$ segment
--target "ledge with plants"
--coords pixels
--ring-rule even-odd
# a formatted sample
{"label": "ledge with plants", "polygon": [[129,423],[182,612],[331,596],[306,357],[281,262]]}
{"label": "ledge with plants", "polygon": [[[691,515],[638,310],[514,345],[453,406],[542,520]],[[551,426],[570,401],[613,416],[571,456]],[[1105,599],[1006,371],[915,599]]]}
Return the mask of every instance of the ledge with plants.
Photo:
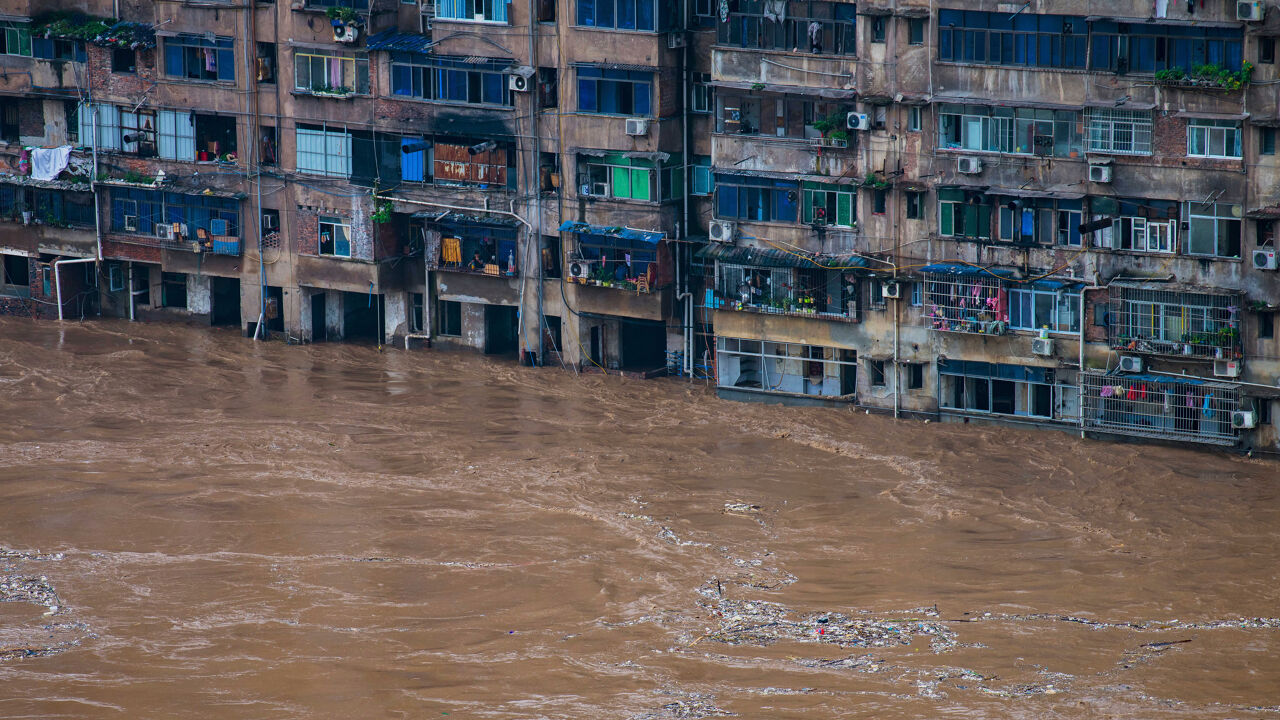
{"label": "ledge with plants", "polygon": [[1233,91],[1238,90],[1250,83],[1254,65],[1246,60],[1239,71],[1233,71],[1216,64],[1208,64],[1198,65],[1189,73],[1182,68],[1170,68],[1158,71],[1154,74],[1155,84],[1175,87]]}

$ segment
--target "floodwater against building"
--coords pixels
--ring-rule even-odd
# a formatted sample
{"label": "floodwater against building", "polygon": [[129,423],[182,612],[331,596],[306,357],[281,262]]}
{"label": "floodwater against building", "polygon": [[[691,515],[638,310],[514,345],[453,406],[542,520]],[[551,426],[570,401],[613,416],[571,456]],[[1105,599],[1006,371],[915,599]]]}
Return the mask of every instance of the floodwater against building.
{"label": "floodwater against building", "polygon": [[1280,689],[1280,501],[1277,463],[1217,453],[1084,441],[1073,434],[900,421],[847,410],[786,408],[717,400],[707,388],[678,381],[643,382],[526,368],[457,353],[384,351],[368,346],[255,344],[235,333],[112,321],[63,326],[0,317],[0,601],[0,676],[0,717],[350,717],[586,718],[747,717],[1222,718],[1275,717]]}

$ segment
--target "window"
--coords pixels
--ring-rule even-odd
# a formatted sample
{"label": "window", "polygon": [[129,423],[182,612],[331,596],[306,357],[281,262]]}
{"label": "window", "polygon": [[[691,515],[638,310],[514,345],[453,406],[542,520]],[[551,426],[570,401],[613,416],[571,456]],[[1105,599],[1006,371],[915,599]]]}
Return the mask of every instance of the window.
{"label": "window", "polygon": [[74,100],[63,100],[63,113],[66,125],[68,142],[73,145],[79,145],[79,103]]}
{"label": "window", "polygon": [[1082,213],[1082,202],[1078,200],[1058,200],[1043,198],[1013,198],[1000,205],[999,214],[1000,240],[1017,244],[1054,244],[1068,246],[1078,246],[1082,243],[1079,231]]}
{"label": "window", "polygon": [[998,107],[979,105],[942,104],[939,110],[939,148],[1065,157],[1083,151],[1083,140],[1079,132],[1080,116],[1076,111]]}
{"label": "window", "polygon": [[650,201],[659,200],[659,169],[666,170],[662,175],[661,199],[670,199],[679,194],[679,169],[673,176],[670,172],[671,167],[660,168],[651,160],[626,158],[622,153],[616,153],[597,158],[582,157],[579,162],[582,184],[590,186],[590,194],[595,196]]}
{"label": "window", "polygon": [[255,60],[256,74],[256,80],[260,83],[274,84],[276,80],[277,51],[275,43],[267,42],[257,42],[256,47],[256,56]]}
{"label": "window", "polygon": [[17,23],[10,21],[0,21],[0,39],[3,43],[3,54],[19,56],[32,56],[30,26],[25,23]]}
{"label": "window", "polygon": [[29,197],[35,216],[47,224],[56,226],[91,227],[95,225],[96,219],[92,194],[80,192],[34,189]]}
{"label": "window", "polygon": [[1236,258],[1241,257],[1241,206],[1225,203],[1202,204],[1198,202],[1187,202],[1186,206],[1189,222],[1187,245],[1188,254],[1197,255]]}
{"label": "window", "polygon": [[1237,305],[1239,296],[1154,290],[1112,284],[1111,295],[1109,341],[1113,349],[1135,348],[1143,352],[1185,356],[1212,357],[1224,351],[1229,353],[1239,347],[1240,325]]}
{"label": "window", "polygon": [[1271,37],[1258,37],[1258,64],[1275,64],[1275,39]]}
{"label": "window", "polygon": [[274,166],[278,164],[278,136],[277,129],[272,126],[261,126],[259,129],[260,154],[259,161],[262,165]]}
{"label": "window", "polygon": [[0,278],[0,295],[24,297],[30,297],[30,279],[28,257],[4,254],[3,259],[3,264],[0,268],[4,276]]}
{"label": "window", "polygon": [[[1123,73],[1133,72],[1150,73],[1169,68],[1180,68],[1189,73],[1204,64],[1218,65],[1234,72],[1242,68],[1243,34],[1241,27],[1193,27],[1152,23],[1121,23],[1104,20],[1094,20],[1089,31],[1091,50],[1090,69]],[[1076,27],[1082,36],[1086,32],[1078,23]]]}
{"label": "window", "polygon": [[1029,13],[990,12],[942,9],[939,13],[938,30],[938,46],[939,60],[965,63],[1083,69],[1086,65],[1088,26],[1084,17],[1056,15],[1040,15]]}
{"label": "window", "polygon": [[33,37],[31,42],[32,56],[39,59],[81,62],[85,62],[87,58],[84,41],[70,38],[55,38]]}
{"label": "window", "polygon": [[538,0],[537,9],[537,16],[538,22],[551,23],[556,22],[556,0]]}
{"label": "window", "polygon": [[507,70],[511,63],[507,60],[441,57],[412,53],[392,53],[392,72],[391,81],[392,93],[396,96],[455,103],[512,106],[512,97],[508,85]]}
{"label": "window", "polygon": [[280,211],[277,209],[263,209],[261,215],[261,233],[263,237],[280,231]]}
{"label": "window", "polygon": [[296,131],[296,168],[300,172],[339,177],[350,177],[352,170],[352,143],[350,134],[343,128],[330,128],[326,126],[309,126],[300,124]]}
{"label": "window", "polygon": [[[831,53],[839,55],[856,55],[856,16],[854,3],[810,1],[787,3],[784,7],[785,13],[777,13],[777,3],[757,2],[730,3],[727,21],[717,23],[717,43],[747,48],[787,51],[804,50],[814,53]],[[710,3],[714,12],[715,3]]]}
{"label": "window", "polygon": [[919,363],[908,363],[903,365],[907,379],[907,389],[915,390],[916,389],[922,389],[924,385],[924,365]]}
{"label": "window", "polygon": [[871,42],[877,44],[881,44],[885,43],[886,27],[887,22],[885,17],[881,16],[875,16],[871,19],[870,38]]}
{"label": "window", "polygon": [[911,282],[910,298],[909,302],[912,307],[919,307],[923,305],[923,297],[924,283],[920,282]]}
{"label": "window", "polygon": [[562,242],[559,236],[543,235],[542,240],[542,268],[544,278],[557,279],[561,277]]}
{"label": "window", "polygon": [[162,307],[187,309],[187,275],[182,273],[162,272],[161,303]]}
{"label": "window", "polygon": [[716,216],[720,218],[767,222],[795,222],[797,217],[798,185],[794,182],[743,176],[717,174],[715,178],[716,188]]}
{"label": "window", "polygon": [[1187,155],[1193,157],[1224,158],[1238,158],[1242,157],[1241,144],[1241,130],[1239,122],[1227,120],[1212,120],[1195,118],[1190,120],[1188,128],[1188,136]]}
{"label": "window", "polygon": [[694,164],[692,168],[692,194],[700,196],[711,195],[714,189],[713,175],[709,156],[694,156]]}
{"label": "window", "polygon": [[1068,332],[1075,333],[1080,331],[1080,323],[1079,310],[1081,297],[1079,292],[1059,290],[1045,290],[1034,288],[1015,288],[1008,291],[1009,305],[1009,323],[1012,328],[1027,330],[1037,330],[1046,329],[1052,332]]}
{"label": "window", "polygon": [[886,213],[887,199],[887,190],[883,189],[873,189],[873,214],[882,215]]}
{"label": "window", "polygon": [[507,5],[510,0],[438,0],[436,7],[436,15],[438,19],[504,23],[508,22]]}
{"label": "window", "polygon": [[136,73],[137,55],[136,50],[128,48],[117,48],[112,51],[112,73],[119,73],[132,74]]}
{"label": "window", "polygon": [[713,89],[711,85],[711,77],[710,73],[694,72],[691,74],[690,99],[690,112],[699,113],[710,113],[714,107],[713,96]]}
{"label": "window", "polygon": [[852,398],[856,394],[857,364],[855,351],[819,346],[722,337],[717,338],[717,382],[720,387],[759,392],[769,392]]}
{"label": "window", "polygon": [[165,75],[172,77],[200,80],[213,80],[233,82],[235,78],[235,65],[232,38],[219,37],[208,41],[204,36],[181,35],[164,39]]}
{"label": "window", "polygon": [[461,336],[461,303],[455,301],[439,300],[437,313],[439,326],[438,334],[442,336]]}
{"label": "window", "polygon": [[1109,307],[1107,303],[1093,303],[1093,325],[1096,327],[1107,327],[1109,323]]}
{"label": "window", "polygon": [[410,292],[409,297],[410,310],[409,317],[409,326],[410,332],[419,333],[423,331],[424,317],[424,294]]}
{"label": "window", "polygon": [[338,257],[351,257],[350,225],[341,218],[321,216],[319,220],[318,228],[319,238],[318,249],[320,255],[328,255]]}
{"label": "window", "polygon": [[922,128],[922,107],[913,105],[908,108],[908,125],[907,130],[913,132],[919,132]]}
{"label": "window", "polygon": [[179,223],[188,225],[188,235],[195,237],[200,229],[211,232],[215,221],[222,221],[226,226],[226,235],[240,237],[239,204],[235,199],[201,195],[191,195],[131,188],[113,188],[110,195],[111,227],[113,231],[128,234],[155,235],[155,225]]}
{"label": "window", "polygon": [[867,364],[869,376],[870,385],[874,387],[883,387],[886,385],[885,372],[885,361],[881,360],[868,360]]}
{"label": "window", "polygon": [[577,25],[587,27],[648,31],[663,30],[673,27],[675,19],[673,13],[678,10],[680,3],[672,3],[665,0],[577,0]]}
{"label": "window", "polygon": [[538,106],[542,109],[554,109],[559,107],[558,69],[553,67],[538,68]]}
{"label": "window", "polygon": [[854,191],[847,186],[824,185],[806,182],[802,194],[802,222],[807,224],[830,225],[841,227],[855,227],[857,222],[856,209],[856,201]]}
{"label": "window", "polygon": [[905,193],[906,215],[906,219],[922,219],[923,215],[923,193],[916,191],[908,191]]}
{"label": "window", "polygon": [[752,95],[739,95],[724,92],[716,94],[715,101],[718,108],[715,132],[734,134],[760,134],[770,137],[783,137],[810,140],[821,135],[813,123],[834,116],[839,118],[840,127],[844,127],[844,118],[850,108],[838,102],[808,100],[798,96],[784,96],[763,97]]}
{"label": "window", "polygon": [[1073,403],[1074,388],[1056,385],[1056,369],[947,359],[939,362],[940,406],[948,409],[1035,417],[1047,419],[1062,415],[1054,409]]}
{"label": "window", "polygon": [[1258,248],[1270,248],[1275,246],[1276,228],[1276,221],[1270,220],[1258,220],[1256,223],[1256,244]]}
{"label": "window", "polygon": [[1257,333],[1258,339],[1263,340],[1275,339],[1275,325],[1276,313],[1268,311],[1266,312],[1258,312],[1257,317],[1258,329]]}
{"label": "window", "polygon": [[983,202],[969,202],[980,198],[972,195],[966,196],[965,191],[949,189],[939,191],[939,213],[940,219],[939,234],[943,236],[989,239],[991,235],[991,207]]}
{"label": "window", "polygon": [[652,89],[654,73],[642,71],[620,70],[581,66],[577,68],[579,112],[643,116],[651,115]]}
{"label": "window", "polygon": [[514,166],[516,153],[507,146],[496,146],[478,153],[472,153],[470,145],[437,142],[433,149],[433,177],[438,184],[455,185],[476,185],[514,188],[516,177]]}
{"label": "window", "polygon": [[358,54],[308,49],[297,49],[294,54],[295,70],[295,90],[302,92],[365,95],[369,93],[369,70],[367,56],[362,53]]}
{"label": "window", "polygon": [[1275,155],[1276,147],[1276,129],[1269,127],[1260,127],[1258,130],[1259,155]]}
{"label": "window", "polygon": [[908,21],[908,43],[911,45],[923,45],[925,32],[926,22],[924,18],[910,18]]}
{"label": "window", "polygon": [[1087,108],[1086,113],[1086,136],[1089,151],[1104,152],[1119,154],[1151,154],[1152,126],[1152,115],[1150,111],[1134,111],[1111,108]]}
{"label": "window", "polygon": [[1258,424],[1263,425],[1272,425],[1272,409],[1273,401],[1266,399],[1260,399],[1257,401],[1258,417]]}
{"label": "window", "polygon": [[8,99],[0,108],[0,140],[7,142],[18,142],[20,138],[19,103]]}

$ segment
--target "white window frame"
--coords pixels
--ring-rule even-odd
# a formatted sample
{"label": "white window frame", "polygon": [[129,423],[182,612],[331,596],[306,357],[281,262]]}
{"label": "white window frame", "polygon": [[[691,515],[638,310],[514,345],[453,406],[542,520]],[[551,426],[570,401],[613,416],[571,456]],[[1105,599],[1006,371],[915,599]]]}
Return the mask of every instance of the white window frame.
{"label": "white window frame", "polygon": [[[1029,306],[1032,324],[1036,321],[1036,298],[1047,296],[1050,300],[1050,317],[1047,324],[1048,332],[1058,334],[1078,334],[1082,331],[1079,314],[1080,291],[1048,290],[1031,287],[1009,289],[1009,328],[1020,330],[1037,331],[1043,328],[1037,325],[1029,325],[1025,322],[1016,323],[1014,319],[1014,303],[1024,296],[1030,300]],[[1026,317],[1019,320],[1025,321]]]}
{"label": "white window frame", "polygon": [[[340,75],[344,78],[351,77],[350,95],[369,95],[369,81],[368,57],[349,56],[331,51],[303,48],[297,48],[294,52],[294,91],[301,93],[324,92],[316,89],[311,81],[317,66],[321,66],[325,81],[325,85],[329,87],[328,80],[332,75],[332,63],[341,63]],[[304,73],[300,72],[303,62],[306,67],[305,79],[309,82],[303,83]]]}
{"label": "white window frame", "polygon": [[194,161],[196,157],[195,128],[191,113],[167,110],[159,110],[156,117],[157,129],[156,134],[158,156],[163,159],[183,161]]}
{"label": "white window frame", "polygon": [[352,137],[346,129],[330,130],[327,126],[322,130],[314,130],[300,127],[296,129],[295,166],[298,172],[335,177],[350,177],[352,170]]}
{"label": "white window frame", "polygon": [[[1240,254],[1244,253],[1243,222],[1243,214],[1235,214],[1243,209],[1239,206],[1226,203],[1214,203],[1208,208],[1201,202],[1190,201],[1185,204],[1185,216],[1188,220],[1188,231],[1185,244],[1186,254],[1201,257],[1237,258],[1241,255],[1224,255],[1219,242],[1221,236],[1220,225],[1225,222],[1240,222]],[[1193,238],[1197,225],[1209,221],[1213,226],[1213,253],[1198,252],[1194,249]]]}
{"label": "white window frame", "polygon": [[509,0],[436,0],[435,19],[462,22],[501,24],[509,24]]}
{"label": "white window frame", "polygon": [[714,110],[714,92],[711,83],[711,73],[694,72],[690,87],[690,113],[709,114]]}
{"label": "white window frame", "polygon": [[[318,255],[329,257],[351,258],[352,242],[351,224],[343,218],[327,216],[323,216],[318,220],[317,231],[317,242],[316,251]],[[334,228],[335,236],[332,241],[334,245],[334,252],[328,253],[323,251],[321,241],[325,225]],[[337,244],[336,231],[340,228],[344,231],[347,253],[343,254],[337,252]]]}
{"label": "white window frame", "polygon": [[[1240,159],[1242,155],[1242,129],[1239,123],[1232,121],[1222,121],[1194,118],[1188,122],[1187,135],[1187,156],[1217,159]],[[1202,151],[1196,152],[1197,144]]]}
{"label": "white window frame", "polygon": [[1115,154],[1140,155],[1152,155],[1153,120],[1151,111],[1137,111],[1114,108],[1086,108],[1085,119],[1085,144],[1088,151]]}

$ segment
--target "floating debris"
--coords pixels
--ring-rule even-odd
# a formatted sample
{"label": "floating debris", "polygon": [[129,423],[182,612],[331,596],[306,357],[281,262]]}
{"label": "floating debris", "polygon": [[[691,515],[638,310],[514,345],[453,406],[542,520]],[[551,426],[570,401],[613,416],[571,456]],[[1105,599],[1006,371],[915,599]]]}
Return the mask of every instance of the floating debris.
{"label": "floating debris", "polygon": [[724,505],[724,512],[729,513],[754,513],[758,512],[762,509],[760,505],[737,502],[726,502]]}
{"label": "floating debris", "polygon": [[649,713],[633,716],[630,720],[656,720],[668,718],[689,719],[716,717],[734,717],[736,713],[729,712],[719,707],[714,704],[715,696],[711,694],[670,690],[663,690],[661,694],[678,697],[675,701],[663,705],[660,712],[654,713]]}

